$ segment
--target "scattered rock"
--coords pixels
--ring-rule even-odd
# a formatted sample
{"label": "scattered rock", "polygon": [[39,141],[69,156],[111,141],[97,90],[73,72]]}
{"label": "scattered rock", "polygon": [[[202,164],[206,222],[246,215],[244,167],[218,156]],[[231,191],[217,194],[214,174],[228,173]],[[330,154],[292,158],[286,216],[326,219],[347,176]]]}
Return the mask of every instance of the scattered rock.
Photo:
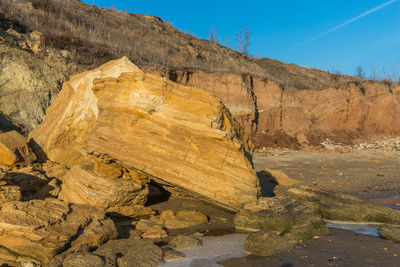
{"label": "scattered rock", "polygon": [[287,191],[287,196],[288,196],[309,206],[312,207],[320,213],[324,219],[330,220],[358,222],[379,223],[396,224],[400,224],[400,211],[385,207],[373,202],[361,199],[351,195],[341,193],[331,192],[321,190],[303,186],[296,188],[292,188]]}
{"label": "scattered rock", "polygon": [[164,247],[162,248],[163,252],[163,260],[166,262],[170,262],[178,260],[185,258],[185,255],[175,250],[170,247]]}
{"label": "scattered rock", "polygon": [[380,233],[384,238],[392,241],[398,243],[400,243],[400,226],[386,225],[382,225],[380,228]]}
{"label": "scattered rock", "polygon": [[286,237],[287,239],[295,241],[312,239],[315,236],[322,236],[328,234],[329,232],[322,220],[322,217],[312,208],[288,198],[279,196],[280,197],[261,197],[258,201],[245,205],[243,210],[237,213],[234,218],[235,228],[240,229],[253,231],[264,230],[275,231]]}
{"label": "scattered rock", "polygon": [[321,144],[325,149],[338,152],[356,150],[382,151],[395,152],[400,151],[400,136],[390,139],[386,139],[378,140],[372,143],[362,143],[354,145],[344,145],[340,143],[337,143],[332,140],[328,139],[324,140]]}
{"label": "scattered rock", "polygon": [[[243,129],[232,117],[228,110],[219,99],[205,90],[183,86],[160,77],[143,73],[125,57],[109,62],[94,70],[73,76],[65,83],[58,97],[48,109],[44,121],[30,133],[30,137],[45,151],[49,159],[69,167],[79,164],[89,165],[93,158],[103,157],[115,164],[137,172],[139,176],[150,177],[160,184],[179,188],[202,199],[215,203],[232,210],[240,209],[243,204],[256,200],[260,192],[258,179],[248,156],[253,147]],[[113,168],[109,166],[98,166],[96,175],[105,174],[113,178],[121,176],[120,170]],[[60,195],[66,196],[62,189]],[[114,191],[107,188],[108,193]]]}
{"label": "scattered rock", "polygon": [[178,229],[187,228],[203,224],[208,222],[208,217],[202,213],[198,211],[190,210],[184,210],[180,211],[175,215],[173,211],[167,210],[169,211],[165,211],[159,215],[152,218],[156,223],[164,225],[168,229]]}
{"label": "scattered rock", "polygon": [[249,236],[245,239],[243,248],[245,252],[252,255],[261,256],[273,256],[286,251],[292,248],[293,246],[287,239],[273,232],[267,230],[263,230],[258,232],[249,234]]}
{"label": "scattered rock", "polygon": [[97,255],[103,256],[107,258],[113,255],[117,255],[118,257],[117,261],[119,267],[127,267],[134,266],[143,267],[158,266],[162,261],[162,250],[151,241],[147,239],[142,239],[138,240],[132,239],[121,239],[117,240],[111,240],[106,243],[98,248],[94,253]]}
{"label": "scattered rock", "polygon": [[7,202],[0,210],[0,243],[3,249],[3,253],[0,253],[0,261],[6,261],[17,255],[18,259],[23,258],[35,263],[48,263],[50,259],[67,247],[87,244],[92,247],[96,247],[109,239],[116,238],[117,232],[114,224],[110,219],[106,219],[104,212],[92,207],[81,205],[71,205],[56,199],[48,199],[44,200],[34,200],[26,202]]}
{"label": "scattered rock", "polygon": [[79,266],[92,267],[99,267],[104,266],[104,263],[102,259],[98,256],[94,255],[90,253],[87,253],[83,254],[70,254],[64,259],[62,267],[75,267]]}
{"label": "scattered rock", "polygon": [[144,232],[156,225],[153,221],[145,219],[141,219],[136,223],[135,228],[137,230],[142,231]]}
{"label": "scattered rock", "polygon": [[124,218],[128,217],[133,218],[140,218],[147,217],[151,216],[155,214],[155,211],[150,207],[145,207],[141,205],[134,205],[130,206],[111,207],[107,209],[107,214],[115,218]]}
{"label": "scattered rock", "polygon": [[202,242],[198,239],[195,237],[190,236],[178,235],[170,240],[169,245],[174,248],[177,249],[183,249],[200,246],[202,245]]}
{"label": "scattered rock", "polygon": [[142,234],[142,238],[155,239],[159,239],[166,238],[168,235],[166,231],[159,225],[154,225],[154,226],[148,229]]}
{"label": "scattered rock", "polygon": [[131,229],[129,232],[129,238],[134,239],[139,239],[143,238],[140,236],[144,233],[143,232],[135,229],[136,230]]}
{"label": "scattered rock", "polygon": [[32,164],[36,159],[35,155],[33,154],[31,150],[28,146],[25,138],[16,131],[11,131],[4,133],[0,134],[0,166],[7,167],[5,168],[10,168],[18,164],[22,166],[27,166]]}

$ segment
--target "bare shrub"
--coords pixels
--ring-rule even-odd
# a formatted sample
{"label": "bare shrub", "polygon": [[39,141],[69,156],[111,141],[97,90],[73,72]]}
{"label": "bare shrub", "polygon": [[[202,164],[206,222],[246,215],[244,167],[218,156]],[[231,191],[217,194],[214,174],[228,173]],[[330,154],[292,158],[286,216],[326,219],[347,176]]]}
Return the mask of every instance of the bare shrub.
{"label": "bare shrub", "polygon": [[235,39],[238,43],[238,50],[246,56],[248,56],[248,48],[250,44],[251,31],[245,26],[243,25],[241,31],[235,34]]}

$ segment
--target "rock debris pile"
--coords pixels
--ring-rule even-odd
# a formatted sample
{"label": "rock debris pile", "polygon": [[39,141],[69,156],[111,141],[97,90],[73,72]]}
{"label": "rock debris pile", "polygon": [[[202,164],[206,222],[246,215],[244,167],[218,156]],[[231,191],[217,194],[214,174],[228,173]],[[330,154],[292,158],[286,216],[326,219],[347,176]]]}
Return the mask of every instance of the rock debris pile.
{"label": "rock debris pile", "polygon": [[352,150],[363,150],[378,151],[395,152],[399,152],[400,150],[400,136],[395,138],[389,139],[378,140],[372,143],[362,143],[354,145],[344,145],[340,143],[337,143],[332,140],[328,139],[324,140],[320,145],[324,148],[330,151],[347,150],[351,151]]}

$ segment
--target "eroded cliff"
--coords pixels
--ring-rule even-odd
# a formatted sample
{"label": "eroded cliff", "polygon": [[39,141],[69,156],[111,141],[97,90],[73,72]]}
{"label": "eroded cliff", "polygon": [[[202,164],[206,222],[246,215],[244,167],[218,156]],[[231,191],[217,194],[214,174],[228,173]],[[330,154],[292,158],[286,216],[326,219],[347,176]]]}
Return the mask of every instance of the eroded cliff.
{"label": "eroded cliff", "polygon": [[231,111],[233,116],[242,124],[258,146],[277,146],[293,148],[297,148],[301,145],[319,145],[324,139],[329,138],[339,142],[350,144],[359,142],[392,137],[400,135],[400,88],[399,84],[368,81],[362,82],[351,82],[338,86],[332,86],[324,89],[298,90],[283,87],[272,81],[253,76],[224,73],[208,73],[200,71],[181,71],[152,67],[143,67],[145,71],[169,78],[179,83],[204,89],[218,95]]}

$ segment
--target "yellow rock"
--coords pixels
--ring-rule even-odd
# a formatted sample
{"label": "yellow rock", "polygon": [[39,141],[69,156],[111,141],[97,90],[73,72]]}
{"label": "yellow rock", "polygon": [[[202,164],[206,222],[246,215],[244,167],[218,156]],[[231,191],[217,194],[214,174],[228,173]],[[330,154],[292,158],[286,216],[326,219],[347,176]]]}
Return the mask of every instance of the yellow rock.
{"label": "yellow rock", "polygon": [[[143,213],[145,210],[138,208],[144,205],[147,199],[148,188],[136,183],[132,179],[124,178],[117,179],[99,175],[93,172],[89,166],[74,165],[68,172],[66,176],[63,180],[61,192],[58,197],[67,202],[79,204],[85,204],[105,210],[111,213],[118,213],[125,216],[129,216],[133,215],[137,212],[139,214]],[[134,206],[140,206],[135,209]]]}
{"label": "yellow rock", "polygon": [[158,183],[179,188],[230,209],[237,210],[247,203],[256,200],[260,193],[259,183],[250,158],[250,142],[242,129],[219,99],[205,90],[183,86],[160,77],[143,73],[125,57],[105,64],[98,69],[73,76],[69,82],[65,83],[57,99],[47,110],[47,114],[43,122],[29,136],[42,147],[50,160],[72,167],[77,164],[91,165],[93,156],[107,158],[127,169],[133,170],[150,178]]}
{"label": "yellow rock", "polygon": [[6,167],[10,167],[20,162],[25,165],[31,165],[34,160],[36,160],[35,156],[27,145],[25,137],[24,137],[15,131],[11,131],[4,133],[0,134],[0,166]]}

